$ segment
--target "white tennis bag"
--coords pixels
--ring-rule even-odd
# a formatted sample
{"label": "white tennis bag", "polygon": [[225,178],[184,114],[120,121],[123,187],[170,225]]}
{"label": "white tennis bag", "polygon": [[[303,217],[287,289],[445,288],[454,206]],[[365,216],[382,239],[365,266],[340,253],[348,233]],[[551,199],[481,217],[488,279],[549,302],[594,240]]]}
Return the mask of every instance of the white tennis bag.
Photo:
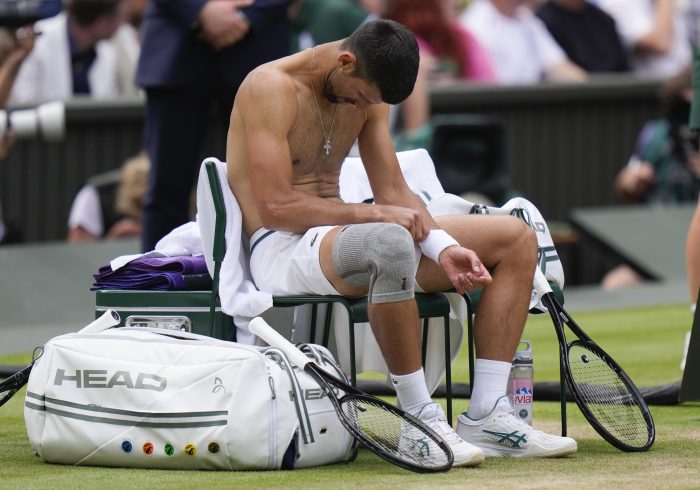
{"label": "white tennis bag", "polygon": [[[284,354],[273,348],[258,348],[175,331],[138,328],[101,329],[115,323],[105,318],[113,312],[108,312],[80,332],[56,337],[45,345],[43,354],[34,365],[28,383],[24,413],[29,439],[34,450],[49,463],[152,468],[237,470],[250,469],[289,469],[327,464],[347,460],[352,456],[354,440],[340,423],[330,402],[316,382],[305,373],[291,367]],[[342,376],[329,352],[321,346],[306,346],[307,353],[323,366]]]}

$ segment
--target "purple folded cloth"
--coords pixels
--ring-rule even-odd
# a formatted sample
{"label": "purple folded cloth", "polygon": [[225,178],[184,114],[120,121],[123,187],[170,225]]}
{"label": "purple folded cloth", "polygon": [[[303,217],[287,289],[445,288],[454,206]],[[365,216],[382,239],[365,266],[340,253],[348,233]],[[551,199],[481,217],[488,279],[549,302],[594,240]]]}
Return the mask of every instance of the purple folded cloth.
{"label": "purple folded cloth", "polygon": [[94,283],[91,290],[106,289],[135,289],[158,290],[186,290],[211,288],[211,279],[208,273],[204,256],[153,257],[137,258],[115,271],[108,265],[102,266],[94,276]]}

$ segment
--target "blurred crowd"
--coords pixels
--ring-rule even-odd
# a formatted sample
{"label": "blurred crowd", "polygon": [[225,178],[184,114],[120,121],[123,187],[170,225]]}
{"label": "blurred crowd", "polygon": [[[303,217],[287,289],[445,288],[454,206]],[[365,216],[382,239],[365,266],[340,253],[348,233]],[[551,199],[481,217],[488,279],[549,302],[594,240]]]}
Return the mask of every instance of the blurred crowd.
{"label": "blurred crowd", "polygon": [[[696,200],[700,189],[700,161],[697,135],[688,128],[688,115],[692,97],[691,71],[693,50],[698,48],[698,0],[63,0],[60,13],[27,26],[0,27],[0,104],[34,104],[77,97],[108,98],[123,96],[144,97],[146,102],[144,142],[137,170],[118,172],[110,187],[115,197],[123,184],[136,193],[127,211],[99,197],[100,187],[88,182],[75,199],[69,222],[69,241],[74,242],[119,236],[140,236],[142,249],[149,251],[164,234],[191,218],[191,191],[196,177],[206,121],[214,109],[225,133],[235,92],[247,73],[260,64],[320,44],[345,38],[364,22],[378,17],[393,19],[411,28],[418,40],[421,58],[418,78],[413,94],[392,112],[392,129],[397,150],[430,146],[432,131],[429,86],[458,83],[505,85],[552,83],[578,83],[615,74],[664,80],[664,115],[640,128],[638,141],[630,147],[630,162],[619,162],[620,173],[613,185],[623,202],[675,202]],[[11,150],[13,138],[11,129],[0,138],[0,160]],[[0,243],[14,240],[3,225],[0,208]],[[125,217],[130,219],[117,233],[109,229]],[[133,186],[124,179],[138,174],[139,185]],[[131,159],[124,168],[136,168]]]}

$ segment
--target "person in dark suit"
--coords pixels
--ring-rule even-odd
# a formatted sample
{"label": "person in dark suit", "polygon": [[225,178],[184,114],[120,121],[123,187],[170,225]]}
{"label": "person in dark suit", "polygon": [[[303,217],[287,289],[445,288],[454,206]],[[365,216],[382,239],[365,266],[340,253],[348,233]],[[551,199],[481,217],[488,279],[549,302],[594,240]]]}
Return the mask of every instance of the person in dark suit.
{"label": "person in dark suit", "polygon": [[189,220],[189,199],[201,157],[200,152],[211,108],[214,101],[224,129],[228,127],[228,119],[236,92],[243,79],[256,66],[289,54],[289,32],[287,9],[292,0],[150,0],[144,15],[141,51],[135,82],[146,90],[145,147],[152,163],[147,194],[144,203],[141,246],[144,251],[152,250],[159,239],[173,229]]}

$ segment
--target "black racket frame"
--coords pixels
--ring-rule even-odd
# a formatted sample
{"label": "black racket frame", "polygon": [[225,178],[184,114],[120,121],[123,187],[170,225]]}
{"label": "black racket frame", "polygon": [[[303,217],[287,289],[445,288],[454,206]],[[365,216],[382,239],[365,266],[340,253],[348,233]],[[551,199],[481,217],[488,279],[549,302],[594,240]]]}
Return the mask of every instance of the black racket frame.
{"label": "black racket frame", "polygon": [[[451,449],[440,436],[418,419],[397,407],[378,398],[365,393],[343,382],[317,365],[313,362],[309,362],[304,368],[318,383],[321,388],[325,391],[336,411],[340,421],[350,434],[371,451],[387,461],[402,468],[419,473],[431,473],[447,471],[452,467],[454,459]],[[427,467],[411,463],[387,453],[377,444],[359,430],[346,415],[342,407],[342,403],[347,403],[348,398],[365,401],[376,406],[380,406],[386,410],[420,427],[426,435],[432,439],[446,454],[448,463],[440,467]],[[345,394],[339,398],[333,387],[337,388]]]}
{"label": "black racket frame", "polygon": [[[562,397],[562,421],[563,435],[565,435],[566,419],[566,393],[567,387],[581,412],[590,424],[602,438],[615,447],[626,452],[640,452],[648,450],[653,445],[655,438],[655,425],[651,414],[643,397],[634,383],[616,361],[586,334],[556,299],[551,291],[543,295],[542,302],[547,308],[553,323],[559,343],[560,359],[560,370]],[[588,349],[597,353],[616,373],[625,386],[629,389],[630,394],[637,402],[647,425],[648,435],[647,443],[642,446],[633,446],[620,439],[608,431],[587,406],[577,388],[569,367],[569,348],[575,343],[584,343]],[[564,326],[565,325],[580,339],[567,343]]]}

